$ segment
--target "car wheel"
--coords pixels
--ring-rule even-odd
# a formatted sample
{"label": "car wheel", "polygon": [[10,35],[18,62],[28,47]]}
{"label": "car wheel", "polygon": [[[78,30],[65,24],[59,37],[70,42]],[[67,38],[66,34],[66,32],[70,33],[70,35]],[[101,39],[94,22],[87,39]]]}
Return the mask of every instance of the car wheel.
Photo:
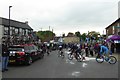
{"label": "car wheel", "polygon": [[27,65],[31,65],[33,61],[32,58],[33,57],[29,57],[27,61]]}
{"label": "car wheel", "polygon": [[42,54],[41,57],[42,60],[44,58],[44,54]]}

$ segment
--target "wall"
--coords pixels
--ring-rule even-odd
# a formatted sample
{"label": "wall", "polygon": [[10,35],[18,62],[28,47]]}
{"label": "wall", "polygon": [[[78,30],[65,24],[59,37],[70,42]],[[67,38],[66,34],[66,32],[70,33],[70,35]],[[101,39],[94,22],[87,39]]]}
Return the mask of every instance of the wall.
{"label": "wall", "polygon": [[1,43],[2,39],[1,41],[3,34],[3,28],[2,23],[2,19],[0,17],[0,45]]}
{"label": "wall", "polygon": [[1,57],[2,49],[2,43],[1,45],[2,39],[1,41],[3,34],[3,26],[1,25],[2,23],[1,17],[0,19],[0,55]]}
{"label": "wall", "polygon": [[79,41],[79,37],[66,37],[62,40],[64,40],[64,43],[79,43],[80,39]]}

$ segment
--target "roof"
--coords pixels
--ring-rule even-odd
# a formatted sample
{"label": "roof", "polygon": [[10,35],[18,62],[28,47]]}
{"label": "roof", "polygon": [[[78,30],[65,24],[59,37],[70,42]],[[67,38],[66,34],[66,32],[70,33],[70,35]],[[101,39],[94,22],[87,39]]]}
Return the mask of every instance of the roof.
{"label": "roof", "polygon": [[120,22],[120,18],[119,18],[107,27],[106,28],[106,29],[113,25],[114,24],[118,22]]}
{"label": "roof", "polygon": [[[23,22],[21,22],[13,20],[10,19],[10,25],[17,28],[21,28],[33,30],[27,23]],[[2,21],[2,23],[0,24],[7,26],[9,26],[9,19],[4,18],[0,17],[0,18]]]}

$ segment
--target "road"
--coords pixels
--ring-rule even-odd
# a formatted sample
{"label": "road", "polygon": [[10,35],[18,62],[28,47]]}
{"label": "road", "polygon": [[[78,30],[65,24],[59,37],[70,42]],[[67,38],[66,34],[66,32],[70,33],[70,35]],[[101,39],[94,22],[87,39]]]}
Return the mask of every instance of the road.
{"label": "road", "polygon": [[39,60],[35,61],[32,65],[28,66],[9,66],[9,71],[5,72],[4,72],[2,77],[5,78],[118,78],[118,61],[116,64],[112,65],[106,62],[105,62],[101,64],[96,62],[95,59],[96,58],[89,57],[91,58],[86,58],[86,61],[81,62],[77,62],[75,59],[70,61],[70,60],[67,59],[67,55],[65,52],[65,57],[63,60],[61,57],[57,57],[57,51],[53,51],[49,56],[45,55],[44,59]]}

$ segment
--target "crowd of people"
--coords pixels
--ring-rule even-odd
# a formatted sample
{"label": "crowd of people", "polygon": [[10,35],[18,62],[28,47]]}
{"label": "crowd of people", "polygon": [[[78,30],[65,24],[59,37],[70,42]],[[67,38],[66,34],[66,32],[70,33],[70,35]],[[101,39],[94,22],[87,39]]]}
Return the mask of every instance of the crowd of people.
{"label": "crowd of people", "polygon": [[112,45],[114,44],[112,41],[111,45],[112,44],[109,48],[108,43],[104,42],[88,43],[86,42],[84,43],[80,43],[82,44],[76,43],[69,43],[68,45],[68,49],[69,47],[72,51],[73,54],[75,52],[76,53],[80,52],[78,53],[82,53],[82,56],[84,52],[85,57],[87,57],[92,56],[92,57],[97,55],[97,57],[101,57],[99,56],[103,54],[103,53],[107,54],[111,54],[111,56],[113,52],[114,54],[114,48],[116,48]]}
{"label": "crowd of people", "polygon": [[[34,43],[37,47],[38,45],[38,48],[43,50],[43,52],[48,54],[49,55],[52,50],[59,50],[66,49],[70,48],[73,54],[74,53],[78,53],[78,52],[83,55],[84,55],[84,60],[86,56],[87,57],[92,56],[92,57],[97,55],[97,57],[100,57],[103,53],[107,54],[108,57],[109,55],[108,56],[109,52],[112,56],[112,53],[116,52],[114,51],[115,49],[115,43],[112,41],[107,42],[103,41],[96,42],[98,41],[93,42],[85,41],[86,42],[78,43],[66,43],[68,44],[62,43],[57,44],[49,43],[45,44],[47,43],[37,43],[33,42],[33,45]],[[4,41],[2,44],[2,70],[3,72],[8,70],[7,65],[8,65],[9,55],[6,53],[10,53],[8,51],[8,47]]]}

